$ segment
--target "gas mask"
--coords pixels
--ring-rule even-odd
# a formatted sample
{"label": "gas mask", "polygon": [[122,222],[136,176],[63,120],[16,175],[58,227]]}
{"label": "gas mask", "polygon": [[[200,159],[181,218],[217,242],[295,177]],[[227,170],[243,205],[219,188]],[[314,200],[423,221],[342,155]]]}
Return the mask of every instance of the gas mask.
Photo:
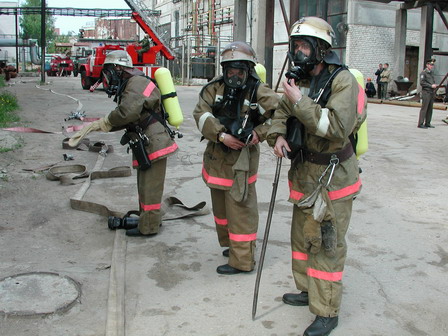
{"label": "gas mask", "polygon": [[235,89],[242,88],[246,84],[249,74],[249,67],[246,62],[234,61],[224,63],[223,68],[224,83],[230,88]]}
{"label": "gas mask", "polygon": [[115,69],[115,65],[113,64],[105,64],[102,71],[102,76],[107,86],[106,92],[108,96],[108,98],[110,98],[117,93],[118,89],[121,84],[122,80],[121,78],[122,74],[122,72],[124,71]]}
{"label": "gas mask", "polygon": [[296,82],[303,79],[308,79],[311,77],[310,73],[319,62],[316,57],[317,43],[314,38],[304,37],[299,38],[293,38],[290,43],[288,57],[290,59],[292,66],[288,72],[284,75],[289,79],[292,79]]}

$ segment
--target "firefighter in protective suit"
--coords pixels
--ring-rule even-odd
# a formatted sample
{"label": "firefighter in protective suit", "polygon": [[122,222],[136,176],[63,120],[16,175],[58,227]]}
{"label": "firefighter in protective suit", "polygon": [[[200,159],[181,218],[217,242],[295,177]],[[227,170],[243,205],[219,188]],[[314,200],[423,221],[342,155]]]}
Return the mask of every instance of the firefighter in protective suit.
{"label": "firefighter in protective suit", "polygon": [[229,247],[223,251],[223,255],[229,258],[228,263],[217,267],[217,273],[228,275],[252,271],[255,264],[254,257],[258,223],[257,195],[255,186],[260,156],[259,142],[264,141],[268,127],[267,123],[277,106],[280,97],[265,84],[261,83],[255,71],[256,59],[254,49],[244,42],[234,42],[226,45],[221,55],[222,61],[223,75],[212,80],[201,90],[198,102],[193,113],[198,129],[208,141],[203,157],[202,178],[211,191],[212,207],[220,247]]}
{"label": "firefighter in protective suit", "polygon": [[137,169],[137,180],[139,204],[140,210],[137,227],[115,227],[127,229],[126,236],[151,236],[158,233],[162,218],[161,207],[167,163],[167,157],[175,153],[178,148],[176,144],[168,133],[166,127],[165,115],[161,109],[161,93],[153,81],[145,76],[143,72],[134,67],[130,56],[125,50],[117,50],[108,54],[104,63],[103,75],[108,84],[108,96],[116,95],[114,99],[117,103],[117,107],[106,116],[84,128],[68,141],[70,145],[75,146],[87,134],[92,131],[100,131],[107,132],[111,131],[126,130],[120,144],[128,144],[132,151],[133,157],[132,166]]}
{"label": "firefighter in protective suit", "polygon": [[[304,335],[309,336],[328,335],[337,326],[342,292],[342,278],[347,248],[345,238],[351,215],[353,198],[361,189],[358,164],[351,141],[351,134],[355,133],[366,117],[366,99],[364,91],[358,84],[354,76],[342,65],[337,56],[331,49],[334,32],[328,22],[316,17],[304,17],[291,27],[289,53],[293,65],[287,75],[289,79],[284,82],[284,94],[272,119],[272,126],[267,135],[267,140],[278,157],[284,157],[284,148],[289,156],[297,142],[302,143],[292,159],[288,176],[290,187],[289,201],[294,204],[291,230],[292,270],[296,286],[300,293],[288,293],[283,296],[283,301],[287,304],[298,306],[309,306],[310,311],[317,316],[313,323],[305,330]],[[300,129],[301,139],[288,139],[287,124],[294,125]],[[305,96],[297,83],[308,80],[310,92]],[[286,121],[296,118],[298,123],[293,124]]]}

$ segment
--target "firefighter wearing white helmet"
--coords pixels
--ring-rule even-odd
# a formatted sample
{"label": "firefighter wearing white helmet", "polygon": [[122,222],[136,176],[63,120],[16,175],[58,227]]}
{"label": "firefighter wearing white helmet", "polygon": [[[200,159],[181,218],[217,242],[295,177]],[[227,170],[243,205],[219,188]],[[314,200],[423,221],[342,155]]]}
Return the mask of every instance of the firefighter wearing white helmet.
{"label": "firefighter wearing white helmet", "polygon": [[[366,97],[355,78],[340,61],[336,54],[331,50],[334,36],[333,30],[327,22],[317,17],[305,17],[293,24],[290,34],[289,54],[291,63],[287,78],[283,83],[284,94],[273,117],[272,124],[267,136],[268,143],[274,148],[275,155],[283,157],[284,148],[292,162],[288,175],[290,188],[289,201],[294,204],[291,230],[292,270],[298,293],[288,293],[283,296],[283,301],[287,304],[298,306],[309,306],[310,311],[316,315],[316,319],[304,332],[304,336],[317,336],[328,335],[337,326],[342,294],[342,280],[347,248],[345,237],[350,220],[353,199],[361,190],[358,162],[351,142],[352,134],[356,132],[366,117]],[[305,96],[298,84],[304,81],[308,81],[309,93]]]}
{"label": "firefighter wearing white helmet", "polygon": [[127,221],[109,217],[109,229],[126,229],[126,236],[151,236],[158,233],[162,220],[161,207],[167,163],[167,157],[174,154],[178,149],[177,145],[167,131],[166,121],[161,108],[161,96],[160,92],[152,80],[144,76],[143,72],[134,67],[131,58],[125,50],[117,50],[108,54],[103,67],[103,75],[108,84],[108,96],[116,95],[114,99],[117,103],[117,107],[106,116],[84,128],[69,140],[69,144],[75,147],[88,132],[100,130],[106,132],[126,129],[121,141],[121,145],[128,145],[133,154],[132,165],[137,171],[138,198],[140,211],[138,221],[133,221],[131,225],[127,225]]}
{"label": "firefighter wearing white helmet", "polygon": [[117,50],[109,53],[106,57],[104,64],[111,64],[124,66],[130,68],[134,68],[133,64],[132,59],[128,53],[126,51],[122,50]]}
{"label": "firefighter wearing white helmet", "polygon": [[257,238],[258,220],[257,198],[255,186],[258,169],[260,152],[259,143],[264,141],[268,127],[267,122],[277,107],[279,96],[265,84],[261,83],[254,69],[256,58],[254,50],[247,43],[237,41],[226,45],[221,54],[221,63],[223,70],[223,75],[216,78],[204,86],[199,96],[199,100],[193,113],[198,129],[208,141],[203,158],[202,178],[210,189],[214,219],[220,246],[226,248],[222,254],[229,257],[228,263],[217,267],[217,273],[228,275],[252,271],[255,265],[255,243]]}

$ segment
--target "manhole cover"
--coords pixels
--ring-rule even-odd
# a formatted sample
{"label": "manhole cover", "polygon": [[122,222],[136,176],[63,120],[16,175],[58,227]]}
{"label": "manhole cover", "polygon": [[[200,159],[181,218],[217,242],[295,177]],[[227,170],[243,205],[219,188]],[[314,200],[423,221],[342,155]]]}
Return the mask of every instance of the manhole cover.
{"label": "manhole cover", "polygon": [[78,283],[72,279],[66,276],[62,276],[56,273],[44,272],[34,272],[30,273],[19,274],[4,278],[0,280],[0,315],[18,315],[22,316],[29,315],[41,315],[65,312],[77,301],[80,295],[80,287]]}

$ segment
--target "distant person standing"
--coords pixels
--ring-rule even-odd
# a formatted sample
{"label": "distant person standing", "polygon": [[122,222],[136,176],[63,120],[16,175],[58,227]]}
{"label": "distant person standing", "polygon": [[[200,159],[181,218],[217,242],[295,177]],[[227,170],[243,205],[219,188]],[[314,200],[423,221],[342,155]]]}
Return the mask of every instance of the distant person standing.
{"label": "distant person standing", "polygon": [[433,71],[435,63],[435,59],[431,59],[426,62],[426,68],[421,72],[420,77],[420,84],[422,88],[421,94],[422,100],[422,106],[420,111],[418,124],[418,128],[435,128],[431,124],[432,115],[433,113],[434,93],[437,86],[435,82]]}
{"label": "distant person standing", "polygon": [[379,64],[377,71],[375,73],[376,77],[377,76],[376,80],[378,91],[378,99],[382,98],[381,97],[381,93],[380,80],[381,77],[380,76],[383,70],[383,65],[381,64]]}
{"label": "distant person standing", "polygon": [[380,99],[385,100],[387,96],[388,83],[390,82],[391,72],[389,68],[389,64],[388,63],[384,63],[383,70],[380,75],[380,85],[379,85],[381,89],[379,90],[381,91],[380,95]]}

